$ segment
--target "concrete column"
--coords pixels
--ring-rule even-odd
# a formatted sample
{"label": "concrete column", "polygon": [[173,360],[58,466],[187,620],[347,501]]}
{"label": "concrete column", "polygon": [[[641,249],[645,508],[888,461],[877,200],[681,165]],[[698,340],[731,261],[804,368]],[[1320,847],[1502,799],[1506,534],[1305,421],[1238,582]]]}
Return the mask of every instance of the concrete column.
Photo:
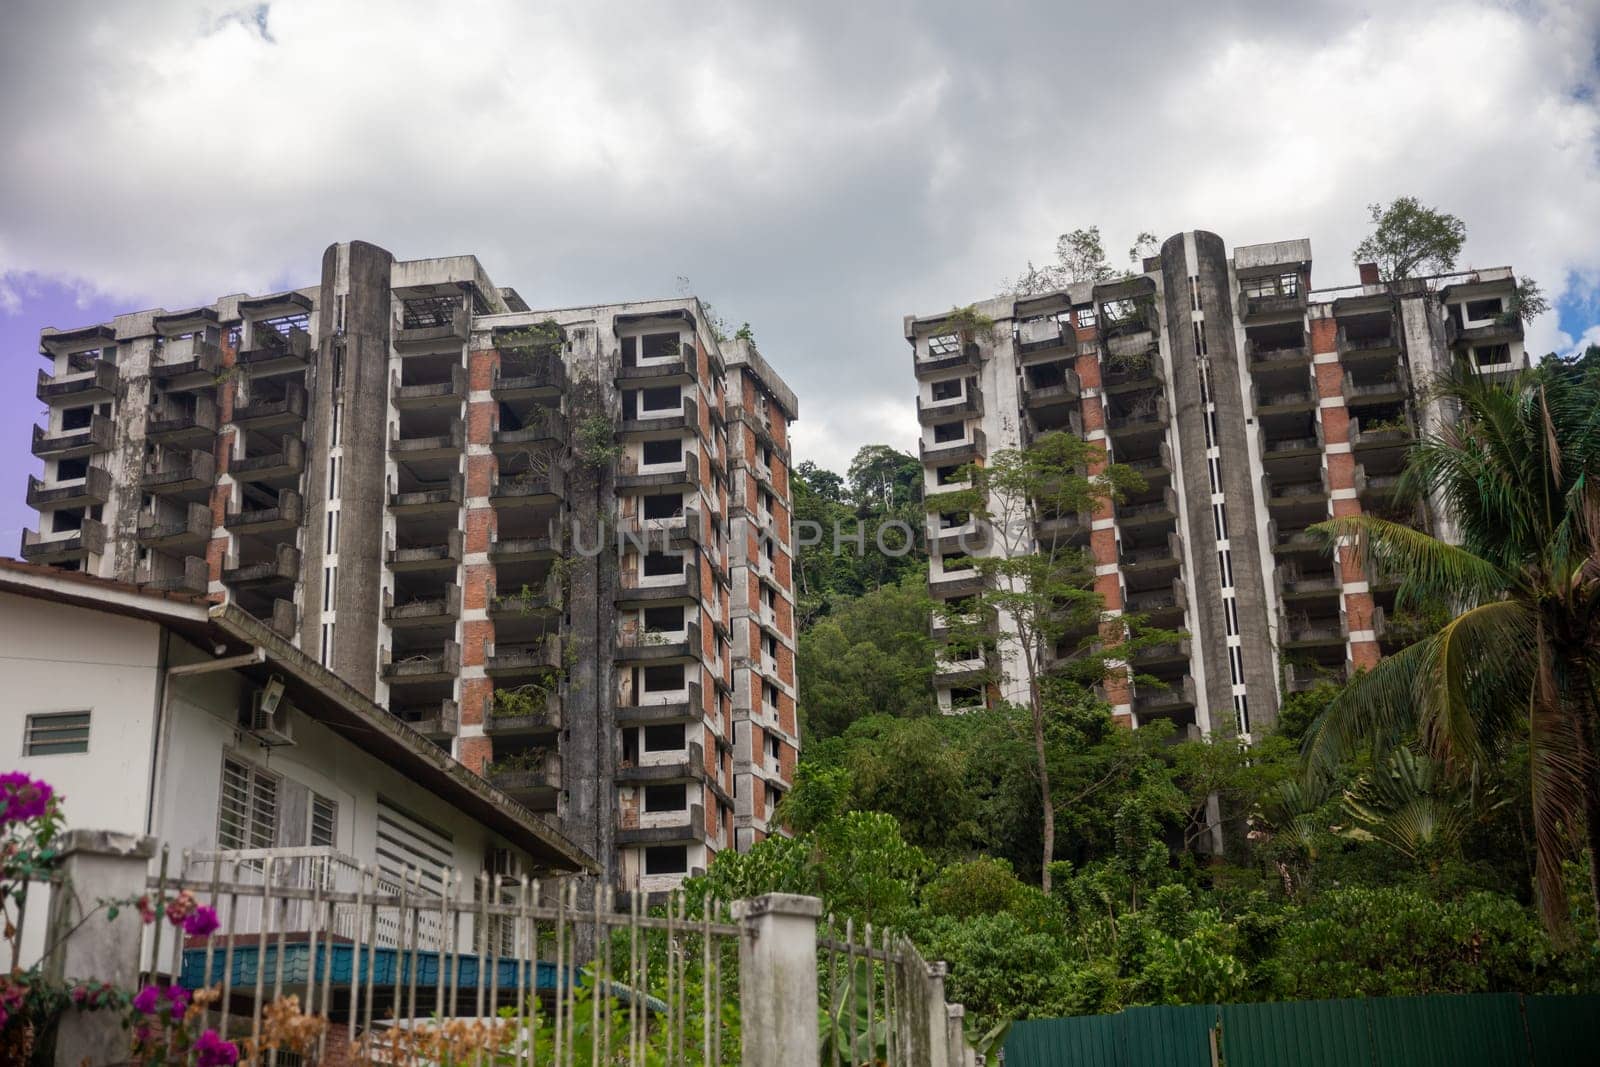
{"label": "concrete column", "polygon": [[944,1010],[950,1067],[968,1067],[976,1063],[976,1056],[967,1044],[964,1031],[965,1011],[963,1004],[947,1004]]}
{"label": "concrete column", "polygon": [[961,1046],[951,1044],[945,1001],[945,980],[948,973],[948,964],[944,961],[931,961],[926,963],[927,983],[925,989],[926,1002],[922,1019],[927,1025],[927,1067],[960,1067],[956,1054]]}
{"label": "concrete column", "polygon": [[793,1064],[811,1064],[819,1061],[818,999],[816,927],[823,906],[818,898],[787,894],[769,894],[734,903],[734,915],[742,924],[740,939],[740,994],[743,1041],[742,1064],[746,1067],[782,1067]]}
{"label": "concrete column", "polygon": [[[74,830],[63,835],[61,851],[62,882],[51,895],[47,924],[50,952],[45,964],[47,978],[53,981],[96,980],[131,989],[139,980],[143,928],[136,911],[108,921],[103,915],[91,915],[100,900],[136,898],[145,892],[148,868],[157,846],[153,837],[104,831]],[[57,1038],[54,1061],[59,1067],[121,1063],[127,1061],[129,1037],[118,1011],[101,1010],[71,1014],[64,1020]]]}

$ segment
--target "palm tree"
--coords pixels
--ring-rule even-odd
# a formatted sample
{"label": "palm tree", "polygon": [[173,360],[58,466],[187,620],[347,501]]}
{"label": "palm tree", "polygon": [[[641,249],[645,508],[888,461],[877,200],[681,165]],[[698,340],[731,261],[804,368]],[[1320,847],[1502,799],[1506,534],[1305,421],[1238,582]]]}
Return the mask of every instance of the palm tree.
{"label": "palm tree", "polygon": [[1564,917],[1561,863],[1580,846],[1589,853],[1593,905],[1600,916],[1600,783],[1595,774],[1600,701],[1600,392],[1595,387],[1533,372],[1497,386],[1464,369],[1435,381],[1432,394],[1456,415],[1413,447],[1402,488],[1429,496],[1453,518],[1460,540],[1455,545],[1394,522],[1367,515],[1332,519],[1315,528],[1331,542],[1353,545],[1358,564],[1399,578],[1398,607],[1442,601],[1451,607],[1449,622],[1352,681],[1306,735],[1305,754],[1313,766],[1328,769],[1359,743],[1385,750],[1414,738],[1456,777],[1486,768],[1504,744],[1520,734],[1529,743],[1538,897],[1547,924],[1558,926]]}

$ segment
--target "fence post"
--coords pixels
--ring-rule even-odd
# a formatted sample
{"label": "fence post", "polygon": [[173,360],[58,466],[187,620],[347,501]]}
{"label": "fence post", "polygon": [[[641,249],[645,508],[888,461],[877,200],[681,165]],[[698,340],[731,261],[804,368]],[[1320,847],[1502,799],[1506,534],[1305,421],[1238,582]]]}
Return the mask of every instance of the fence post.
{"label": "fence post", "polygon": [[945,1005],[945,1012],[947,1027],[947,1044],[950,1051],[949,1057],[952,1067],[971,1067],[976,1064],[976,1056],[966,1041],[964,1027],[965,1005],[956,1003]]}
{"label": "fence post", "polygon": [[952,1046],[949,1037],[949,1027],[945,1006],[945,979],[948,974],[948,964],[941,960],[924,962],[927,977],[926,992],[926,1003],[923,1007],[921,1017],[927,1028],[926,1040],[928,1051],[927,1062],[930,1067],[961,1067],[955,1055],[960,1046]]}
{"label": "fence post", "polygon": [[[45,964],[47,977],[55,981],[96,980],[131,990],[139,981],[141,948],[144,930],[136,912],[113,921],[93,913],[101,900],[135,898],[146,892],[149,863],[156,850],[155,838],[132,834],[82,829],[69,831],[61,839],[60,867],[63,879],[51,895],[47,922],[49,954]],[[129,1051],[129,1037],[116,1010],[100,1010],[92,1012],[69,1012],[58,1031],[54,1060],[58,1067],[81,1067],[126,1062]]]}
{"label": "fence post", "polygon": [[819,1063],[817,956],[817,922],[823,907],[817,898],[788,894],[769,894],[733,903],[734,915],[740,922],[740,1000],[743,1067],[776,1067]]}

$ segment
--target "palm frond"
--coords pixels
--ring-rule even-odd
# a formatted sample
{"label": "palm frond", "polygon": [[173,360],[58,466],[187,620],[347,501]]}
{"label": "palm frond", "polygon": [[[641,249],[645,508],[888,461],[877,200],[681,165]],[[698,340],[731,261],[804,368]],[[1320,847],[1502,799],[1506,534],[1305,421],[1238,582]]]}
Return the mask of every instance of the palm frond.
{"label": "palm frond", "polygon": [[1595,771],[1586,734],[1588,727],[1564,699],[1541,622],[1538,633],[1537,670],[1528,697],[1530,778],[1536,845],[1536,879],[1540,909],[1548,925],[1559,930],[1565,923],[1565,891],[1562,878],[1562,864],[1573,852],[1575,830],[1584,817],[1584,790]]}
{"label": "palm frond", "polygon": [[1496,565],[1459,546],[1453,545],[1408,526],[1369,515],[1337,517],[1309,527],[1311,532],[1324,538],[1331,545],[1350,543],[1356,565],[1373,577],[1382,572],[1400,577],[1408,600],[1416,603],[1433,597],[1471,605],[1501,597],[1507,588],[1511,578]]}

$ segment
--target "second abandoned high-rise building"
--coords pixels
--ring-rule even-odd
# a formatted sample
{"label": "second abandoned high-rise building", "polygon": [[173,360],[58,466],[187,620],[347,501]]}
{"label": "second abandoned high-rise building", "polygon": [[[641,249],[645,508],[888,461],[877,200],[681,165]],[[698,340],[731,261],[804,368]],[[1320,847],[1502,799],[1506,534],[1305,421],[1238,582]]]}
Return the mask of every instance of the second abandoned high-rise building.
{"label": "second abandoned high-rise building", "polygon": [[318,286],[261,297],[231,296],[191,310],[139,312],[85,329],[44,331],[38,395],[49,411],[32,444],[45,472],[27,488],[41,528],[24,533],[22,556],[129,582],[214,595],[239,604],[522,803],[550,814],[622,889],[666,889],[724,848],[745,847],[777,828],[772,811],[792,779],[797,749],[788,434],[797,399],[746,338],[721,338],[695,298],[532,311],[513,290],[497,288],[472,256],[402,262],[376,246],[354,241],[327,249]]}
{"label": "second abandoned high-rise building", "polygon": [[[1509,267],[1386,283],[1364,266],[1360,285],[1312,291],[1310,242],[1295,240],[1227,250],[1217,235],[1193,230],[1168,239],[1139,276],[981,302],[974,309],[996,323],[991,337],[964,337],[947,314],[906,318],[905,336],[912,346],[926,493],[965,489],[964,469],[1057,429],[1083,436],[1144,477],[1147,490],[1090,514],[1035,517],[1034,539],[1067,538],[1087,548],[1108,615],[1134,613],[1190,639],[1142,651],[1132,668],[1159,684],[1107,684],[1107,697],[1123,721],[1170,720],[1183,736],[1207,732],[1248,737],[1271,726],[1284,695],[1372,664],[1406,637],[1393,620],[1396,587],[1357,568],[1346,547],[1335,557],[1306,527],[1332,516],[1368,512],[1449,535],[1449,516],[1433,501],[1399,504],[1395,492],[1408,444],[1445,416],[1420,387],[1432,376],[1462,362],[1491,376],[1527,366]],[[958,601],[982,588],[969,557],[1001,551],[976,518],[960,514],[930,515],[930,589],[940,600]],[[1015,646],[1000,618],[999,662],[942,660],[935,680],[947,712],[1021,696]],[[1073,634],[1048,654],[1067,658],[1088,634]]]}

